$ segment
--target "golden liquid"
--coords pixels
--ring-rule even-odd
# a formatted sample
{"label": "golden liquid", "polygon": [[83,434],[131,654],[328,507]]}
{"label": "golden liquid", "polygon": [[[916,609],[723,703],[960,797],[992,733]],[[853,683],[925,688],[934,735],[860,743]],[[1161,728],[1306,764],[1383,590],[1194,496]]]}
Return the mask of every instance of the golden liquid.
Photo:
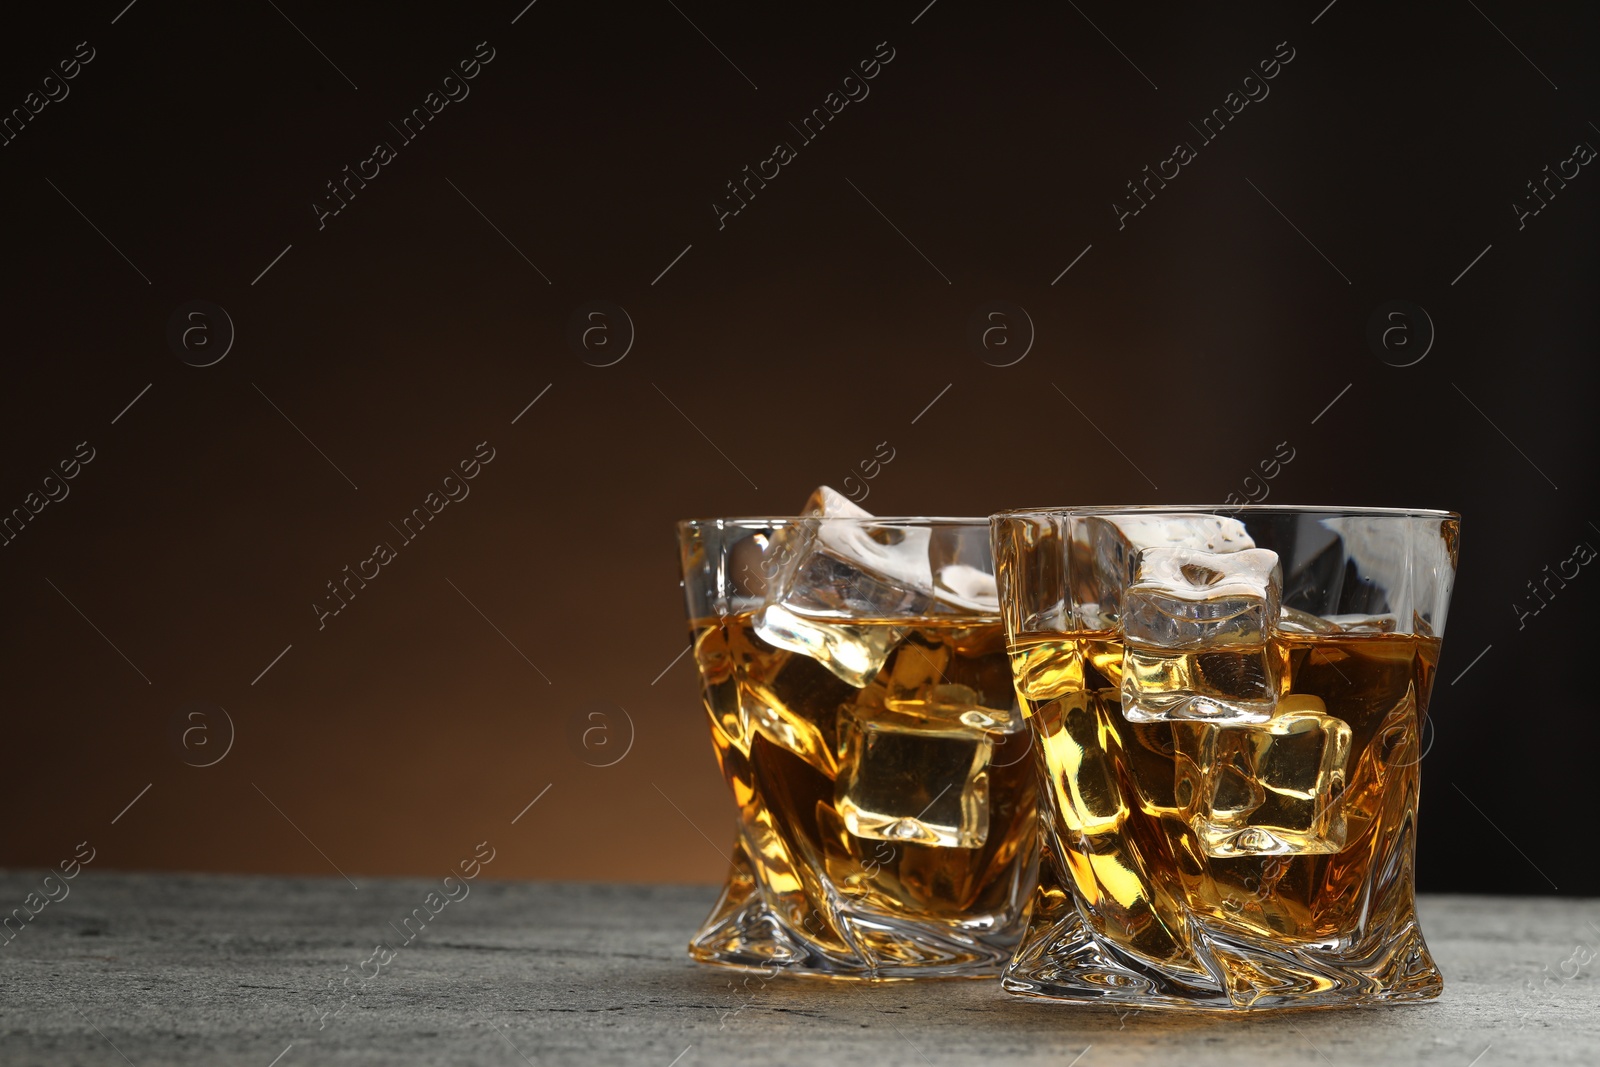
{"label": "golden liquid", "polygon": [[[696,621],[694,643],[717,758],[740,810],[740,849],[751,879],[783,923],[827,950],[854,954],[851,938],[874,935],[841,930],[827,902],[832,895],[856,913],[883,913],[932,923],[955,924],[977,915],[1018,914],[1031,887],[1019,883],[1034,856],[1036,825],[1035,761],[1028,750],[1030,733],[1021,723],[999,620],[948,619],[849,620],[852,627],[893,627],[899,639],[881,670],[859,690],[808,657],[772,647],[756,635],[752,613]],[[960,826],[961,845],[852,834],[846,819],[868,826],[871,814],[839,803],[851,799]],[[851,787],[850,768],[862,758],[863,728],[905,729],[874,750],[870,779]],[[883,959],[906,958],[888,936],[870,950]],[[964,707],[968,723],[1002,722],[988,732],[953,718]]]}
{"label": "golden liquid", "polygon": [[[1181,971],[1197,970],[1183,916],[1188,912],[1245,936],[1304,941],[1335,937],[1409,904],[1409,878],[1374,879],[1375,865],[1408,856],[1418,794],[1419,734],[1438,660],[1438,640],[1404,633],[1279,635],[1271,643],[1284,666],[1278,710],[1314,707],[1349,726],[1348,749],[1335,811],[1344,834],[1321,840],[1321,853],[1229,856],[1211,855],[1195,824],[1203,804],[1196,789],[1196,755],[1206,740],[1203,732],[1232,728],[1192,722],[1129,723],[1121,711],[1123,648],[1116,632],[1082,633],[1023,639],[1011,651],[1018,685],[1041,745],[1046,783],[1046,847],[1059,861],[1097,934],[1127,950]],[[1405,899],[1368,899],[1369,887],[1392,881],[1404,886]],[[1059,897],[1062,888],[1045,872],[1044,898]],[[1314,768],[1279,767],[1285,774],[1307,776]],[[1331,723],[1324,735],[1344,737],[1343,729]],[[1279,760],[1292,760],[1298,750],[1286,746]],[[1279,821],[1297,819],[1303,812],[1286,810]]]}

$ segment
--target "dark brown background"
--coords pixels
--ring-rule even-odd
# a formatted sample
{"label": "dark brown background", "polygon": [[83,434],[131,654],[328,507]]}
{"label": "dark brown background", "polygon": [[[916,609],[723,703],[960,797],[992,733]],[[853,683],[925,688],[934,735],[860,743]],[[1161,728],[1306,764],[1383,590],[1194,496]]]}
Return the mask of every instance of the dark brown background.
{"label": "dark brown background", "polygon": [[[1597,182],[1589,166],[1519,232],[1511,204],[1540,169],[1594,143],[1594,9],[1461,3],[1409,14],[1366,0],[1269,7],[1068,5],[1008,10],[953,1],[765,9],[706,0],[613,7],[514,0],[442,14],[422,5],[201,4],[112,0],[9,25],[0,50],[0,107],[10,109],[83,39],[98,55],[0,156],[6,215],[0,509],[16,507],[81,440],[97,458],[0,553],[3,865],[55,864],[88,838],[106,868],[438,874],[488,838],[496,877],[714,881],[732,809],[714,767],[687,657],[672,524],[678,517],[792,512],[817,483],[839,483],[884,440],[896,450],[864,504],[879,513],[961,514],[1048,503],[1219,502],[1287,440],[1297,456],[1271,484],[1270,502],[1445,507],[1464,513],[1463,553],[1426,766],[1420,883],[1433,890],[1593,893],[1592,862],[1574,844],[1592,797],[1597,732],[1586,623],[1600,580],[1588,567],[1521,629],[1512,603],[1582,540],[1600,546],[1593,473]],[[497,58],[321,232],[311,202],[484,39]],[[1284,40],[1296,51],[1270,88],[1120,232],[1110,204]],[[883,40],[896,58],[721,232],[710,205],[745,163],[753,165]],[[485,439],[497,458],[321,632],[311,603]],[[1396,298],[1426,307],[1438,339],[1420,364],[1388,366],[1364,338],[1369,315]],[[167,343],[168,318],[191,298],[224,306],[238,339],[218,365],[188,367]],[[567,341],[568,318],[592,298],[625,306],[638,338],[621,363],[594,368]],[[999,369],[968,345],[968,320],[993,299],[1025,307],[1037,331],[1026,359]],[[172,723],[195,700],[226,708],[237,733],[226,759],[200,768],[226,741],[219,715],[183,748]]]}

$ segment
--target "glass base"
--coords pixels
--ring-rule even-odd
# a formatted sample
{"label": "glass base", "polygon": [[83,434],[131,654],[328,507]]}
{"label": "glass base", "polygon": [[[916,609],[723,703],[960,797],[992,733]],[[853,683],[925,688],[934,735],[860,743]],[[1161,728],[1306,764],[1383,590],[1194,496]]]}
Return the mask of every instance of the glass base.
{"label": "glass base", "polygon": [[859,980],[893,980],[937,978],[995,978],[1011,957],[1026,921],[1026,909],[1007,925],[987,916],[971,917],[960,923],[921,922],[898,916],[856,911],[842,902],[830,917],[825,939],[785,920],[760,892],[742,848],[736,846],[733,871],[709,917],[689,946],[690,957],[704,963],[785,974]]}
{"label": "glass base", "polygon": [[1369,930],[1359,942],[1307,943],[1247,941],[1191,917],[1189,933],[1199,972],[1180,976],[1098,937],[1074,906],[1055,919],[1038,915],[1001,982],[1007,992],[1068,1002],[1149,1009],[1240,1011],[1291,1008],[1322,1008],[1427,1000],[1440,996],[1443,981],[1410,910],[1387,927]]}

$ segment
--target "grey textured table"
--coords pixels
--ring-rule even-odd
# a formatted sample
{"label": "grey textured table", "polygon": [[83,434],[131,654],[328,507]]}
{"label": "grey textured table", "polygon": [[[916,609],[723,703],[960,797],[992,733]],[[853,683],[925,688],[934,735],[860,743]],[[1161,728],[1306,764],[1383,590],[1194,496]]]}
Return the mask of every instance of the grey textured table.
{"label": "grey textured table", "polygon": [[[689,963],[683,946],[712,901],[707,888],[474,882],[467,897],[445,905],[408,947],[391,926],[441,887],[438,881],[361,879],[358,891],[342,880],[122,874],[87,870],[8,943],[0,944],[0,1064],[199,1064],[298,1067],[305,1064],[637,1064],[654,1065],[867,1063],[873,1065],[1125,1063],[1367,1065],[1393,1062],[1486,1067],[1511,1063],[1600,1063],[1600,902],[1432,896],[1421,903],[1422,923],[1448,983],[1441,1001],[1407,1007],[1224,1018],[1087,1009],[1012,998],[991,982],[962,981],[870,986],[790,979],[767,981]],[[35,872],[0,872],[6,914],[40,884]],[[371,957],[379,939],[398,947],[385,967]]]}

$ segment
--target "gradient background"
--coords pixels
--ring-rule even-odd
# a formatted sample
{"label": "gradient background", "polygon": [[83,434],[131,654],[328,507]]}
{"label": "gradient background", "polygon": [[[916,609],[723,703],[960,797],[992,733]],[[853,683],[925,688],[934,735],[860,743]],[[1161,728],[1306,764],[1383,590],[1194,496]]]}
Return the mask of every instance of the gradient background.
{"label": "gradient background", "polygon": [[[1409,15],[1367,0],[1137,10],[1100,3],[1002,12],[956,1],[767,8],[701,0],[602,9],[565,0],[479,4],[445,15],[424,6],[113,2],[63,6],[0,41],[0,109],[14,108],[83,39],[97,56],[0,154],[6,214],[0,510],[15,508],[84,440],[96,458],[1,551],[2,865],[53,865],[88,838],[104,868],[431,875],[493,841],[493,877],[715,882],[733,811],[715,768],[688,656],[672,523],[680,517],[791,513],[820,482],[838,485],[885,440],[896,451],[863,503],[878,514],[978,514],[1020,505],[1222,501],[1286,440],[1295,451],[1267,502],[1436,507],[1461,511],[1464,539],[1426,766],[1419,883],[1426,890],[1595,893],[1584,837],[1600,731],[1584,668],[1593,566],[1519,623],[1515,604],[1582,541],[1600,547],[1595,490],[1596,185],[1591,164],[1520,230],[1511,203],[1580,141],[1594,145],[1596,8],[1460,3]],[[885,40],[896,54],[869,88],[720,231],[711,204]],[[323,630],[311,606],[484,440],[496,459]],[[1285,40],[1296,58],[1121,231],[1111,204]],[[168,340],[168,320],[194,298],[225,307],[237,335],[225,360],[197,369]],[[1423,306],[1437,334],[1425,360],[1368,345],[1368,317],[1392,299]],[[496,58],[410,145],[389,130],[483,40]],[[320,231],[311,204],[383,139],[399,156]],[[568,339],[574,310],[597,298],[625,307],[635,338],[617,317],[585,348]],[[1014,312],[989,350],[969,342],[969,323],[990,300],[1025,308],[1034,337]]]}

